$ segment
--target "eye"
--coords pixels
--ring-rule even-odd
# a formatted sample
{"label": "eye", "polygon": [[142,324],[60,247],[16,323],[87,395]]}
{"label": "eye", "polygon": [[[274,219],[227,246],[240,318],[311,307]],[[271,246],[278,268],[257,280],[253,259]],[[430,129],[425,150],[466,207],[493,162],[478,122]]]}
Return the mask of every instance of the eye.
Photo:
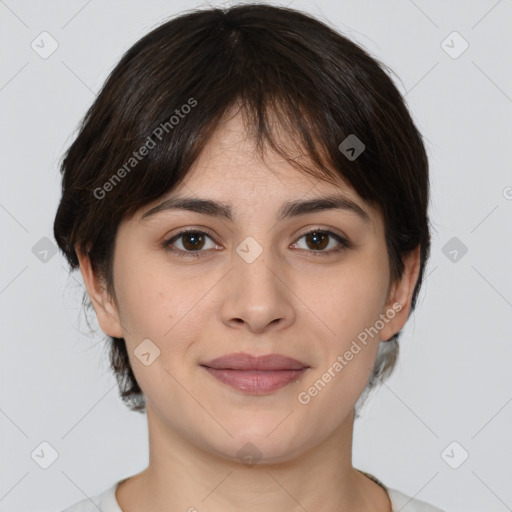
{"label": "eye", "polygon": [[[338,252],[351,247],[351,244],[344,238],[330,231],[329,231],[316,228],[303,234],[298,240],[305,239],[306,245],[306,250],[313,252],[317,252],[321,254]],[[338,244],[334,244],[335,248],[330,250],[323,250],[330,245],[329,239],[334,239]],[[296,246],[299,244],[295,243],[291,246]]]}
{"label": "eye", "polygon": [[[206,246],[206,239],[210,239],[213,243],[213,238],[206,232],[195,229],[188,229],[183,231],[182,231],[165,242],[164,242],[163,246],[172,252],[176,253],[179,256],[189,256],[198,257],[200,256],[199,252]],[[180,239],[184,239],[180,243],[183,248],[173,248],[175,242]],[[213,244],[214,248],[216,245],[214,242]]]}

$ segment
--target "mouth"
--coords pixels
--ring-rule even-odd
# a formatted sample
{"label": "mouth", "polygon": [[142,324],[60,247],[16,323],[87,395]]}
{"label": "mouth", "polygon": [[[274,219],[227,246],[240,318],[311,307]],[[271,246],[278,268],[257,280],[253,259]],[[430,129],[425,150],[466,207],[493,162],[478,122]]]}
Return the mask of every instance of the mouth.
{"label": "mouth", "polygon": [[201,364],[203,368],[219,381],[236,389],[249,394],[260,395],[270,393],[298,380],[310,367],[306,364],[295,359],[277,354],[272,354],[261,356],[254,356],[243,353],[237,353],[223,356]]}

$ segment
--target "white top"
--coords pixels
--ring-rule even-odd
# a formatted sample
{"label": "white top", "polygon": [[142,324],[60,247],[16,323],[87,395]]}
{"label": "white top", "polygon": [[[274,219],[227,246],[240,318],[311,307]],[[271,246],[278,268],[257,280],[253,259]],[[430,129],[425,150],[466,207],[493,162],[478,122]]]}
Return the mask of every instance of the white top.
{"label": "white top", "polygon": [[[124,479],[117,482],[101,493],[89,499],[87,498],[77,502],[60,512],[98,512],[99,509],[103,512],[123,512],[116,499],[115,494],[117,487]],[[380,483],[386,489],[392,505],[392,512],[445,512],[440,509],[423,501],[412,498],[395,489],[389,488]]]}

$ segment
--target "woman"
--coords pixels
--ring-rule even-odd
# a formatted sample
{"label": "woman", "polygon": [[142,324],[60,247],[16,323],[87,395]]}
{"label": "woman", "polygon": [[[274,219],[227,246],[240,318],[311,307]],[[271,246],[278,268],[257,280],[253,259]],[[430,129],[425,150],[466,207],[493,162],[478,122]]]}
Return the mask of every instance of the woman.
{"label": "woman", "polygon": [[[79,267],[101,328],[111,341],[111,361],[123,399],[132,410],[147,413],[151,460],[146,470],[117,482],[94,499],[103,512],[167,511],[171,510],[250,511],[304,510],[386,512],[440,510],[410,497],[351,466],[353,422],[369,391],[392,372],[397,355],[399,334],[415,304],[430,249],[428,161],[423,143],[400,94],[379,63],[356,45],[318,20],[294,10],[262,5],[247,5],[188,12],[159,26],[136,43],[116,66],[85,118],[62,163],[62,197],[54,223],[54,236],[73,269]],[[65,510],[71,512],[97,510],[95,504],[86,499]]]}

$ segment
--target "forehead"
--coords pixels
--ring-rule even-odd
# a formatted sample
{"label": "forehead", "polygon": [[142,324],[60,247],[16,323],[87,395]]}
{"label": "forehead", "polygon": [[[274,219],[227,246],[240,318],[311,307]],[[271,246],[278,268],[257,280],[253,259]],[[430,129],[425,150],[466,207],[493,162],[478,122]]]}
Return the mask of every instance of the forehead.
{"label": "forehead", "polygon": [[262,152],[257,148],[254,138],[248,131],[240,112],[230,115],[220,124],[207,143],[187,174],[186,181],[190,184],[208,183],[208,187],[221,188],[227,181],[233,187],[237,185],[246,189],[254,189],[260,184],[266,195],[289,189],[300,191],[313,188],[325,192],[336,190],[342,190],[354,198],[358,196],[356,192],[341,175],[337,176],[336,185],[325,181],[319,171],[313,176],[299,169],[295,163],[314,169],[316,166],[302,148],[294,141],[293,136],[278,125],[273,125],[272,138],[286,151],[284,156],[272,150],[266,141]]}

